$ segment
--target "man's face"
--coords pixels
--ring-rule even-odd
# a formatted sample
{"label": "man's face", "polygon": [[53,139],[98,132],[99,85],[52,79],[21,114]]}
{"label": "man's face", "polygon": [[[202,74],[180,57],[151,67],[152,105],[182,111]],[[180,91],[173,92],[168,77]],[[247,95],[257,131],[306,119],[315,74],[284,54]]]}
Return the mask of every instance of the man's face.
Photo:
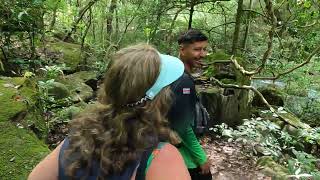
{"label": "man's face", "polygon": [[208,41],[199,41],[191,44],[183,45],[181,45],[180,50],[180,57],[186,65],[187,64],[191,69],[195,68],[198,68],[202,66],[202,59],[207,55],[207,51]]}

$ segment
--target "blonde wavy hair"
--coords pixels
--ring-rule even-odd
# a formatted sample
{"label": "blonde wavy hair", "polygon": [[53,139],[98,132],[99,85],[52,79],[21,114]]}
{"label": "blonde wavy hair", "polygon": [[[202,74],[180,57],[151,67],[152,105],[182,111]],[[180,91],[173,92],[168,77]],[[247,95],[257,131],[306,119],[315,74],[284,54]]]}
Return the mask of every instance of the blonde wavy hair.
{"label": "blonde wavy hair", "polygon": [[146,148],[154,146],[160,141],[168,141],[173,144],[180,143],[177,135],[168,128],[168,123],[166,117],[171,104],[171,93],[170,88],[166,87],[151,101],[146,101],[138,106],[130,107],[125,105],[138,101],[145,96],[146,91],[154,84],[160,72],[160,57],[156,49],[148,45],[142,44],[122,49],[113,56],[111,61],[111,65],[105,76],[103,88],[100,91],[99,105],[88,112],[83,113],[70,123],[69,146],[65,154],[65,159],[72,156],[72,161],[66,166],[66,174],[70,177],[75,177],[75,173],[80,169],[89,172],[93,161],[98,162],[101,172],[99,179],[115,173],[120,173],[128,164],[137,160]]}

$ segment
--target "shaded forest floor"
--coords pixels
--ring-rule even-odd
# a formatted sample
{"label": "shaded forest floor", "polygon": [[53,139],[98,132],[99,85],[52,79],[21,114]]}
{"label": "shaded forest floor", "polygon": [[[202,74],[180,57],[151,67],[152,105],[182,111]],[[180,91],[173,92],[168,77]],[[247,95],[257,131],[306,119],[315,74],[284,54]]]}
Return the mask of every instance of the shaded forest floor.
{"label": "shaded forest floor", "polygon": [[253,156],[249,154],[250,147],[234,141],[230,142],[226,140],[220,139],[211,139],[207,137],[201,138],[201,143],[207,153],[211,162],[211,171],[214,180],[253,180],[251,179],[260,180],[271,180],[271,178],[263,174],[260,168],[256,166],[256,161]]}

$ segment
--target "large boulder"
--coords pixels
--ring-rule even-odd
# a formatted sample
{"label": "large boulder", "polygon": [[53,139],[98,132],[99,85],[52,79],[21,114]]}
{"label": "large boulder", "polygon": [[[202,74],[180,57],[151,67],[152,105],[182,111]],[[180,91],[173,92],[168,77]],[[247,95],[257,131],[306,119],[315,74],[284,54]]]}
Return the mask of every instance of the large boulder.
{"label": "large boulder", "polygon": [[72,102],[76,103],[82,101],[86,101],[86,102],[92,99],[94,95],[94,93],[93,89],[97,89],[97,82],[96,73],[94,72],[81,71],[73,74],[68,75],[51,82],[47,84],[48,90],[48,94],[53,97],[57,100],[62,100],[68,98],[70,98]]}
{"label": "large boulder", "polygon": [[[38,121],[36,117],[31,118],[32,111],[31,113],[28,108],[34,104],[32,98],[36,93],[34,89],[25,83],[26,79],[22,77],[20,78],[13,78],[1,77],[0,80],[0,130],[0,175],[1,179],[25,179],[31,170],[45,155],[49,153],[49,150],[43,142],[44,141],[38,139],[37,137],[29,127],[32,124],[40,129],[45,126],[45,121]],[[29,122],[27,119],[28,115],[30,117]]]}
{"label": "large boulder", "polygon": [[94,90],[97,90],[98,86],[97,88],[98,79],[97,76],[97,72],[93,71],[81,71],[69,75],[65,77],[66,79],[75,80],[83,82],[89,86]]}
{"label": "large boulder", "polygon": [[[66,85],[66,86],[69,90],[71,94],[71,98],[73,102],[77,102],[84,101],[86,102],[90,100],[94,97],[94,93],[93,88],[86,84],[87,83],[91,85],[95,88],[96,88],[96,74],[93,72],[87,72],[84,71],[76,73],[63,77],[65,78],[59,81],[64,84]],[[90,81],[91,83],[91,84],[89,83]],[[95,80],[95,84],[94,82]]]}
{"label": "large boulder", "polygon": [[46,127],[45,121],[43,117],[42,112],[39,112],[35,106],[37,101],[36,98],[39,98],[37,93],[36,84],[33,79],[22,77],[17,77],[13,78],[9,77],[0,77],[0,122],[6,122],[10,121],[16,124],[20,124],[23,127],[28,128],[35,132],[37,136],[42,138],[46,135],[44,134]]}
{"label": "large boulder", "polygon": [[18,115],[27,112],[27,107],[25,103],[23,101],[27,99],[26,98],[25,96],[21,95],[20,91],[18,90],[19,84],[15,83],[16,80],[17,82],[17,78],[13,79],[14,78],[9,78],[1,77],[0,82],[0,122],[6,122],[4,121],[14,120],[14,117],[20,116]]}
{"label": "large boulder", "polygon": [[264,174],[272,177],[272,179],[288,179],[287,177],[289,174],[289,172],[287,168],[275,162],[272,157],[268,156],[263,156],[258,159],[257,164],[258,166],[262,167],[262,172],[263,170]]}
{"label": "large boulder", "polygon": [[71,95],[69,90],[67,86],[66,85],[59,82],[52,82],[51,84],[50,82],[48,89],[48,93],[49,95],[54,97],[56,99],[63,99],[69,97]]}
{"label": "large boulder", "polygon": [[75,72],[78,66],[81,61],[81,45],[77,44],[70,43],[58,40],[54,40],[54,41],[48,43],[47,46],[47,51],[52,54],[56,53],[61,54],[57,57],[57,61],[61,63],[64,63],[69,69],[65,70],[68,72]]}

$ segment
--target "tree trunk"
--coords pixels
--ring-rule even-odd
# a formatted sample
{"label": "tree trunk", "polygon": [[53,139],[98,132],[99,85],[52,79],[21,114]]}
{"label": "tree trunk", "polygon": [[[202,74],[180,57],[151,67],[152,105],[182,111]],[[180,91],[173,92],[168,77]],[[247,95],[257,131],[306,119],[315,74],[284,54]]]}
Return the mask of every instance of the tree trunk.
{"label": "tree trunk", "polygon": [[58,5],[60,2],[60,0],[58,0],[55,5],[53,12],[52,19],[50,23],[49,30],[49,31],[53,31],[52,30],[56,22],[57,14]]}
{"label": "tree trunk", "polygon": [[236,21],[234,33],[232,47],[232,54],[235,55],[236,55],[237,51],[239,38],[240,32],[241,23],[241,19],[243,12],[243,0],[239,0],[238,3],[237,13],[236,17]]}
{"label": "tree trunk", "polygon": [[192,27],[192,22],[194,10],[195,3],[194,0],[191,0],[190,4],[189,19],[188,25],[188,29],[191,29]]}
{"label": "tree trunk", "polygon": [[184,10],[186,8],[184,7],[183,7],[177,11],[171,23],[169,31],[167,36],[168,36],[167,42],[169,42],[169,44],[168,48],[169,48],[167,53],[170,54],[172,54],[172,50],[173,52],[172,47],[173,42],[172,38],[173,38],[172,32],[177,18],[180,12]]}
{"label": "tree trunk", "polygon": [[110,35],[112,32],[112,24],[114,12],[116,10],[117,4],[117,0],[112,0],[110,5],[108,14],[107,19],[107,33]]}
{"label": "tree trunk", "polygon": [[4,49],[1,45],[0,47],[2,54],[3,58],[2,56],[2,59],[0,55],[0,73],[1,71],[5,72],[6,71],[6,67],[8,62],[8,59]]}
{"label": "tree trunk", "polygon": [[35,32],[34,28],[33,30],[30,31],[32,32],[28,32],[29,38],[30,48],[31,52],[30,55],[30,59],[34,59],[35,57],[36,52],[35,45],[35,41],[34,43],[35,39],[35,34],[34,30]]}
{"label": "tree trunk", "polygon": [[76,31],[77,27],[77,26],[82,19],[85,14],[98,0],[91,0],[87,5],[80,10],[76,19],[73,23],[72,26],[71,30],[68,32],[64,39],[64,41],[68,41],[73,33]]}
{"label": "tree trunk", "polygon": [[96,27],[94,19],[92,22],[92,30],[93,42],[96,42]]}
{"label": "tree trunk", "polygon": [[81,49],[85,48],[84,47],[85,39],[91,26],[92,22],[92,8],[90,8],[89,21],[86,28],[83,36],[81,40]]}
{"label": "tree trunk", "polygon": [[115,34],[115,38],[118,39],[120,33],[119,22],[118,10],[117,9],[115,10],[116,20]]}
{"label": "tree trunk", "polygon": [[156,15],[156,20],[154,24],[153,25],[152,32],[150,34],[150,39],[149,37],[150,42],[151,42],[155,45],[157,46],[159,43],[159,41],[154,39],[156,38],[155,37],[159,27],[160,27],[161,21],[161,17],[163,14],[164,10],[166,7],[166,6],[165,2],[161,1],[160,2],[160,3],[156,5],[158,6],[156,14],[157,16]]}
{"label": "tree trunk", "polygon": [[220,6],[224,17],[224,48],[227,49],[227,16],[224,8],[223,5],[222,5],[219,3]]}
{"label": "tree trunk", "polygon": [[[244,40],[243,38],[242,48],[245,50],[247,46],[248,35],[249,33],[251,22],[249,18],[250,18],[250,17],[249,13],[246,20],[247,22],[247,23],[245,31]],[[249,10],[250,9],[251,9],[253,4],[253,0],[250,0]]]}

